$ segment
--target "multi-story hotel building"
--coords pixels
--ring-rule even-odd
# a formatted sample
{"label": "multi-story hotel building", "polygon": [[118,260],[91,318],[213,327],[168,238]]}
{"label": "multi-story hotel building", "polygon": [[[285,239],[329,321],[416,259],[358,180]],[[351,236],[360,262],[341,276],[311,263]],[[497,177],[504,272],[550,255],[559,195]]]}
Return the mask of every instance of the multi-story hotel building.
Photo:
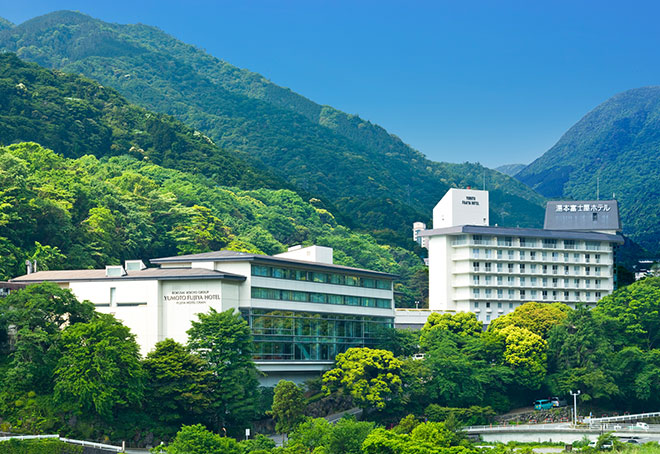
{"label": "multi-story hotel building", "polygon": [[332,248],[312,246],[305,248],[292,248],[287,252],[273,256],[257,255],[231,251],[223,251],[159,258],[150,260],[157,268],[146,268],[141,261],[127,261],[124,266],[109,266],[104,270],[39,271],[16,278],[11,282],[24,284],[51,281],[71,290],[79,300],[90,300],[100,312],[112,313],[135,333],[143,355],[152,350],[157,342],[168,337],[184,344],[187,340],[187,331],[199,313],[206,313],[212,308],[222,311],[232,308],[239,311],[251,327],[255,345],[254,359],[260,369],[268,375],[264,383],[273,384],[283,377],[301,380],[317,374],[332,365],[336,354],[353,347],[378,345],[378,327],[392,327],[394,322],[393,275],[369,270],[334,265]]}
{"label": "multi-story hotel building", "polygon": [[594,304],[602,297],[612,292],[615,284],[614,248],[623,242],[617,204],[615,200],[599,201],[552,201],[547,203],[544,229],[516,228],[489,226],[488,191],[464,189],[450,189],[433,210],[434,228],[418,234],[429,239],[429,307],[431,311],[451,312],[472,311],[485,324],[527,302],[563,302],[573,307],[578,303]]}

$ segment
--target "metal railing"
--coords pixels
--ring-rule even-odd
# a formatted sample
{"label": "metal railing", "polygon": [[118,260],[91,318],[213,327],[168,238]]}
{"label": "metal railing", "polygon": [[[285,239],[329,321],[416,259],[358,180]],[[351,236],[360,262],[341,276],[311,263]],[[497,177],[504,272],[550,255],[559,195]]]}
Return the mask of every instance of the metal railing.
{"label": "metal railing", "polygon": [[654,417],[660,417],[660,412],[652,412],[648,413],[632,414],[627,415],[615,416],[596,418],[585,418],[585,422],[590,424],[604,422],[616,422],[633,421],[641,419],[649,418]]}

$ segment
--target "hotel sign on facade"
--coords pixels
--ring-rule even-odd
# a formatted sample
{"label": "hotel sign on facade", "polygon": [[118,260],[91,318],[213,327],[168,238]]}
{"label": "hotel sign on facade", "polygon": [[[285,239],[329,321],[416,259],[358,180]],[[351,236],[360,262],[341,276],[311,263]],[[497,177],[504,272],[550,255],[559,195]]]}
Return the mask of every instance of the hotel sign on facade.
{"label": "hotel sign on facade", "polygon": [[580,203],[581,204],[555,204],[555,212],[608,212],[612,209],[611,205],[604,203],[598,203],[594,204],[588,203],[584,204]]}

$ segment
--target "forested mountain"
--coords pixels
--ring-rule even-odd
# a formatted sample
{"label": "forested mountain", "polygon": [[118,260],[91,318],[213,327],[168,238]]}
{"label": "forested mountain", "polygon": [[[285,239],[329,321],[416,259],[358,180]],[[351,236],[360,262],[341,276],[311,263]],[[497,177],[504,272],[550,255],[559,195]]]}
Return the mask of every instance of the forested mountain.
{"label": "forested mountain", "polygon": [[519,172],[527,166],[524,164],[506,164],[495,168],[495,170],[507,175],[512,176],[516,175]]}
{"label": "forested mountain", "polygon": [[1,17],[0,18],[0,31],[6,29],[11,28],[15,25],[14,24],[7,20]]}
{"label": "forested mountain", "polygon": [[[311,243],[334,247],[335,263],[397,273],[405,280],[414,279],[414,274],[422,268],[421,260],[405,249],[379,245],[368,235],[354,233],[338,224],[331,213],[304,200],[293,191],[263,189],[243,190],[218,186],[212,179],[158,166],[149,161],[125,155],[99,158],[89,155],[74,159],[67,159],[35,143],[21,143],[0,150],[0,280],[24,273],[24,259],[38,260],[40,269],[96,268],[133,258],[143,259],[226,248],[242,251],[271,254],[284,251],[287,245]],[[408,287],[398,287],[404,293],[409,292]]]}
{"label": "forested mountain", "polygon": [[171,114],[208,135],[223,148],[240,151],[261,161],[304,190],[330,201],[354,224],[389,241],[407,239],[412,220],[429,218],[431,209],[449,187],[470,185],[481,188],[484,182],[491,193],[493,223],[539,227],[542,216],[542,198],[515,180],[477,164],[452,164],[434,163],[380,127],[362,119],[313,102],[287,89],[279,87],[257,74],[237,68],[150,26],[109,24],[79,13],[62,11],[36,18],[0,33],[0,46],[24,59],[68,72],[81,73],[117,90],[131,101],[156,111]]}
{"label": "forested mountain", "polygon": [[609,99],[590,112],[566,132],[552,148],[516,175],[518,179],[550,198],[591,199],[597,198],[597,186],[599,186],[601,198],[611,198],[614,193],[620,204],[624,232],[652,253],[660,253],[660,87],[644,87],[623,92]]}
{"label": "forested mountain", "polygon": [[36,141],[67,157],[79,157],[85,154],[93,154],[97,157],[127,154],[161,165],[193,173],[200,173],[214,179],[218,185],[258,188],[263,187],[280,188],[288,184],[267,170],[256,168],[234,154],[220,149],[209,138],[166,115],[153,113],[129,103],[114,90],[79,76],[50,71],[31,63],[24,62],[12,54],[0,54],[0,145],[24,141]]}

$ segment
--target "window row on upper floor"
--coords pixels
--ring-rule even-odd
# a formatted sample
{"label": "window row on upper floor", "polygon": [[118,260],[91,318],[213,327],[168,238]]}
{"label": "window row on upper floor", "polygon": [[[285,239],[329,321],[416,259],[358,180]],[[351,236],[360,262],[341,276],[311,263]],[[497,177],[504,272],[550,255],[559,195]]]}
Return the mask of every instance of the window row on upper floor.
{"label": "window row on upper floor", "polygon": [[349,295],[342,295],[312,292],[285,290],[268,288],[252,287],[251,292],[252,298],[261,299],[280,300],[298,302],[303,302],[327,304],[356,306],[382,308],[389,309],[392,307],[392,301],[388,299],[365,297],[361,297]]}
{"label": "window row on upper floor", "polygon": [[389,280],[370,278],[345,274],[320,272],[313,271],[261,265],[251,265],[251,274],[254,276],[268,277],[282,279],[341,285],[388,290],[392,290],[392,282]]}
{"label": "window row on upper floor", "polygon": [[609,250],[610,246],[608,242],[561,239],[556,239],[525,237],[501,236],[479,235],[460,235],[455,237],[452,241],[452,245],[490,245],[504,247],[538,248],[553,249],[582,250],[596,251],[601,250]]}
{"label": "window row on upper floor", "polygon": [[569,276],[607,276],[607,268],[602,266],[578,265],[568,266],[570,265],[557,265],[514,263],[502,263],[480,262],[476,261],[472,263],[471,269],[473,273],[479,273],[483,272],[488,273],[493,272],[498,273],[539,274],[564,275]]}

